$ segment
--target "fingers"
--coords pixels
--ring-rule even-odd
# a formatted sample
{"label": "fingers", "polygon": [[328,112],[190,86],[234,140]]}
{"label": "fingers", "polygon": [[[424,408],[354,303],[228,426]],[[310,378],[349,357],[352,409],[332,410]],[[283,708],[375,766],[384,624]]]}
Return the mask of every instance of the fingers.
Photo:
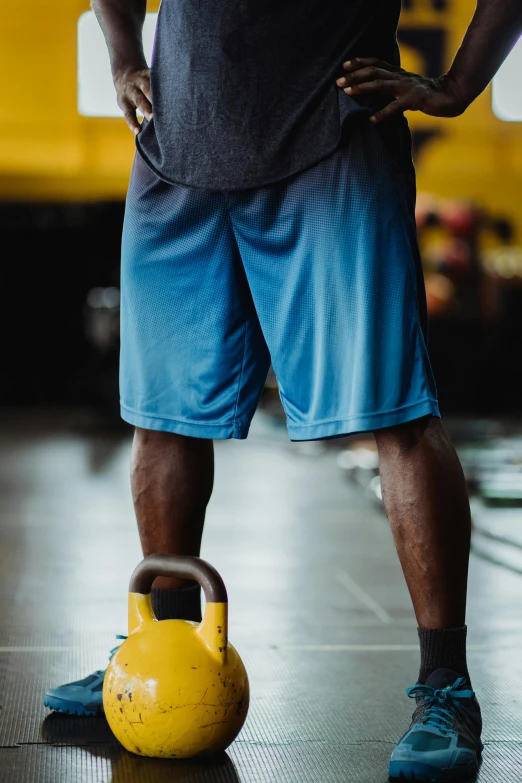
{"label": "fingers", "polygon": [[131,101],[135,107],[140,110],[143,115],[149,120],[152,118],[152,106],[150,100],[146,96],[141,89],[135,88],[131,90],[130,95]]}
{"label": "fingers", "polygon": [[375,113],[370,119],[372,122],[377,124],[387,119],[393,115],[410,108],[407,99],[403,97],[393,101],[381,110]]}
{"label": "fingers", "polygon": [[[127,124],[134,134],[140,133],[141,125],[137,118],[136,113],[137,108],[149,121],[152,117],[152,106],[149,98],[145,95],[143,91],[137,88],[132,88],[129,93],[119,99],[119,105],[123,112]],[[149,88],[149,96],[150,94],[150,86]]]}
{"label": "fingers", "polygon": [[123,112],[124,117],[131,131],[136,135],[140,132],[141,127],[136,115],[136,108],[128,98],[124,98],[119,101],[119,105]]}
{"label": "fingers", "polygon": [[373,93],[377,92],[383,94],[389,94],[394,97],[398,97],[399,90],[397,88],[398,86],[396,82],[383,79],[368,82],[344,89],[344,91],[350,95],[355,95]]}
{"label": "fingers", "polygon": [[379,79],[380,81],[397,80],[397,75],[384,69],[373,66],[363,68],[339,78],[336,83],[339,86],[344,88],[346,92],[358,92],[352,88],[356,85],[364,83],[376,83]]}
{"label": "fingers", "polygon": [[115,71],[113,76],[117,94],[118,104],[122,111],[127,124],[134,134],[139,134],[141,126],[136,115],[138,109],[147,120],[152,120],[152,103],[150,79],[150,70],[146,68],[137,68],[128,66]]}
{"label": "fingers", "polygon": [[150,82],[150,77],[147,75],[142,77],[138,80],[137,85],[142,92],[145,96],[151,106],[152,104],[152,100]]}

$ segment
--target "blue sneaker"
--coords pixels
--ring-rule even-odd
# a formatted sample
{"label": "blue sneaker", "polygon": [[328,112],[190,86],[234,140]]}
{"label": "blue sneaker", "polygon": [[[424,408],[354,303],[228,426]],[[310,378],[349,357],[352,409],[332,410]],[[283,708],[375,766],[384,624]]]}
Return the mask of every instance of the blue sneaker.
{"label": "blue sneaker", "polygon": [[[61,713],[82,716],[93,716],[103,713],[102,688],[106,670],[98,670],[83,679],[47,690],[44,697],[44,706]],[[117,649],[119,644],[110,651],[109,660]],[[117,639],[124,640],[127,636],[117,635]]]}
{"label": "blue sneaker", "polygon": [[103,712],[102,691],[105,670],[99,670],[81,680],[65,684],[46,691],[44,698],[44,705],[53,710],[71,715],[88,716],[94,716]]}
{"label": "blue sneaker", "polygon": [[431,781],[452,780],[477,773],[483,746],[480,739],[482,725],[480,707],[472,689],[465,687],[466,679],[450,669],[436,669],[424,684],[417,684],[407,690],[408,696],[416,699],[417,705],[410,727],[397,744],[392,753],[389,769],[389,777],[421,781]]}

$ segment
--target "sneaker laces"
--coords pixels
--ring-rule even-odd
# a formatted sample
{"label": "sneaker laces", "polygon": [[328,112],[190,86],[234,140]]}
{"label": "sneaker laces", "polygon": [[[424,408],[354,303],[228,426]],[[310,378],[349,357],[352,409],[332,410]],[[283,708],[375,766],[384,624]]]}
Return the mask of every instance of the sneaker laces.
{"label": "sneaker laces", "polygon": [[422,696],[426,707],[420,722],[426,725],[432,726],[443,731],[448,731],[454,728],[457,711],[466,712],[475,722],[476,718],[472,711],[463,706],[460,700],[473,698],[475,694],[473,690],[461,688],[466,682],[466,678],[460,677],[453,684],[442,689],[436,689],[428,685],[419,683],[405,690],[409,698],[414,698],[418,695]]}

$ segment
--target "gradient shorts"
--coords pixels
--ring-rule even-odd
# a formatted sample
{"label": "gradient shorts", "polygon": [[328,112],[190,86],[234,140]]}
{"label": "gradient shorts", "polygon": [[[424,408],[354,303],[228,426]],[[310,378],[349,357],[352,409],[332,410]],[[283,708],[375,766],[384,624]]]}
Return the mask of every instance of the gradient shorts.
{"label": "gradient shorts", "polygon": [[246,190],[202,190],[163,181],[139,156],[135,157],[126,204],[122,246],[120,391],[122,417],[134,426],[202,438],[245,438],[272,362],[292,441],[327,438],[392,426],[427,415],[439,415],[436,392],[426,346],[426,301],[414,220],[415,176],[411,159],[411,139],[405,118],[376,127],[366,118],[350,127],[335,152],[307,169],[275,183]]}

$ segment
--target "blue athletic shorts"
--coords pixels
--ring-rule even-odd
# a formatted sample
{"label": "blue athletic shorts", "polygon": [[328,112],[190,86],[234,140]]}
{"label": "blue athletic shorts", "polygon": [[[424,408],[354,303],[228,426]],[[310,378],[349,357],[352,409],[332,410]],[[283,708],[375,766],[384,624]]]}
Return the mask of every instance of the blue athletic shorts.
{"label": "blue athletic shorts", "polygon": [[405,118],[381,128],[364,119],[350,127],[336,151],[310,168],[272,184],[245,190],[204,190],[164,182],[137,154],[131,175],[123,231],[120,389],[122,418],[138,427],[202,438],[245,438],[272,361],[292,441],[327,438],[392,426],[427,415],[439,416],[436,391],[426,347],[426,301],[414,219],[415,178],[411,157],[411,139]]}

